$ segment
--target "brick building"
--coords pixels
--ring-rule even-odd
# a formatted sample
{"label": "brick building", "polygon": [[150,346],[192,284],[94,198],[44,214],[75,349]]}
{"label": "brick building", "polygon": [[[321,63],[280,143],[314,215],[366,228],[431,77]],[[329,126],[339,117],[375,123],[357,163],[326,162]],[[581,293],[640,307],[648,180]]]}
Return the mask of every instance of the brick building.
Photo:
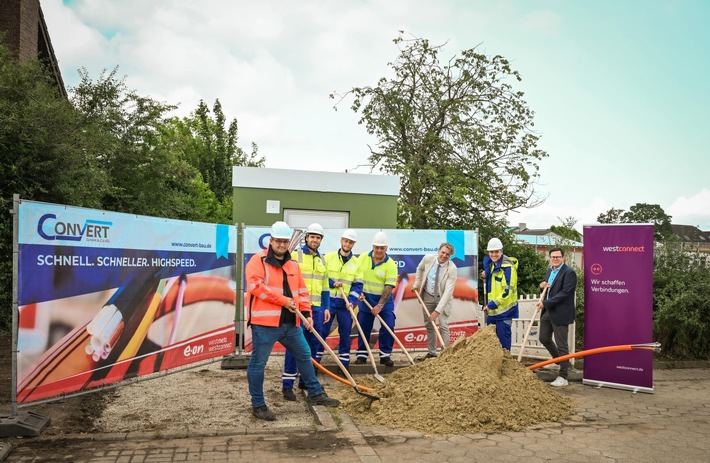
{"label": "brick building", "polygon": [[60,93],[66,98],[67,94],[50,38],[39,0],[0,0],[0,33],[3,37],[3,41],[18,60],[23,61],[38,59],[44,64],[51,75]]}

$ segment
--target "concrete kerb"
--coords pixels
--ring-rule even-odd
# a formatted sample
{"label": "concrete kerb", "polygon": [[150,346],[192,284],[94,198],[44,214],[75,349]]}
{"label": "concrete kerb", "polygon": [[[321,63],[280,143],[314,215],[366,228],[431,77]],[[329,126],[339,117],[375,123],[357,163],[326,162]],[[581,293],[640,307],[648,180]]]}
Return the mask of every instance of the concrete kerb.
{"label": "concrete kerb", "polygon": [[8,443],[0,442],[0,462],[4,461],[9,454],[12,448],[11,444]]}
{"label": "concrete kerb", "polygon": [[[234,428],[139,432],[115,433],[75,434],[68,434],[45,437],[39,436],[35,439],[46,441],[65,441],[63,440],[104,442],[166,440],[184,438],[193,438],[238,435],[271,435],[310,432],[315,431],[332,432],[341,430],[332,414],[327,407],[307,404],[317,423],[315,429],[312,425],[277,428]],[[693,361],[665,362],[654,362],[654,369],[706,368],[710,368],[710,361]],[[536,370],[543,381],[552,380],[557,376],[557,371],[540,369]],[[583,370],[571,369],[568,379],[572,382],[582,382]],[[0,441],[0,456],[9,454],[11,448],[11,444]],[[366,365],[353,365],[359,374],[370,374]],[[385,368],[388,374],[396,370],[399,366]],[[565,423],[569,426],[573,423]]]}
{"label": "concrete kerb", "polygon": [[[38,436],[32,439],[48,442],[70,440],[77,442],[83,441],[90,442],[148,441],[157,440],[165,440],[191,438],[245,435],[270,435],[313,432],[311,431],[332,431],[338,429],[319,425],[315,429],[311,426],[302,426],[267,429],[261,428],[257,429],[249,428],[202,429],[188,430],[140,432],[116,433],[74,434],[68,434],[45,437]],[[328,418],[334,423],[333,417]],[[324,409],[325,407],[317,406]]]}
{"label": "concrete kerb", "polygon": [[[315,431],[322,432],[331,432],[340,430],[335,420],[326,406],[308,404],[309,409],[314,416],[316,423],[315,429],[312,425],[271,428],[233,428],[211,429],[193,429],[187,430],[135,432],[79,434],[68,434],[45,437],[39,436],[33,439],[51,442],[69,440],[73,441],[100,442],[139,441],[164,440],[191,438],[245,435],[269,435],[303,433]],[[0,456],[9,454],[11,448],[10,444],[0,442]]]}

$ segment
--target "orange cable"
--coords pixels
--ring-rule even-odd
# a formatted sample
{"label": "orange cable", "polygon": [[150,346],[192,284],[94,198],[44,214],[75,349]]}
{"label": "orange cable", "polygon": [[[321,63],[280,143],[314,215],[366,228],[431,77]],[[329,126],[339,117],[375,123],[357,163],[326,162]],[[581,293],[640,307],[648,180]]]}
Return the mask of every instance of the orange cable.
{"label": "orange cable", "polygon": [[563,356],[551,359],[528,366],[527,368],[532,371],[550,364],[557,363],[573,358],[582,357],[589,355],[612,352],[634,350],[650,350],[654,351],[658,349],[658,347],[653,345],[616,345],[590,349],[565,355]]}
{"label": "orange cable", "polygon": [[[353,384],[341,377],[333,373],[329,370],[324,367],[313,359],[311,359],[314,366],[332,378],[338,381],[351,387],[353,387]],[[366,392],[371,392],[375,390],[366,386],[354,385],[359,389]]]}

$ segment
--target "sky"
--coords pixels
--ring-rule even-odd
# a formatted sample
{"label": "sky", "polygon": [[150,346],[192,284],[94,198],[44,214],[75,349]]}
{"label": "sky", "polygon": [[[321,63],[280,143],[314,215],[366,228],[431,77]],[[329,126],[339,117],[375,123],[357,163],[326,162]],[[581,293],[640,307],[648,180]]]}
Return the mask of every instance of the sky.
{"label": "sky", "polygon": [[125,76],[127,87],[159,101],[179,105],[175,115],[188,116],[202,99],[211,107],[218,98],[227,117],[239,121],[239,145],[247,151],[253,141],[270,168],[367,173],[368,147],[376,144],[345,99],[335,110],[330,94],[377,83],[378,78],[389,76],[388,64],[400,54],[393,41],[400,32],[444,45],[439,57],[443,60],[475,47],[487,55],[503,55],[522,76],[522,81],[512,83],[535,113],[534,130],[541,137],[538,146],[550,155],[539,163],[540,177],[534,190],[545,201],[536,208],[514,211],[507,217],[510,225],[526,224],[528,228],[546,228],[572,217],[578,230],[612,208],[627,210],[636,203],[659,204],[675,224],[693,225],[710,231],[710,145],[706,140],[710,130],[708,76],[710,72],[710,2],[703,0],[461,0],[264,0],[256,1],[230,0],[40,0],[64,82],[69,89],[79,83],[79,68],[86,68],[93,80],[118,66],[118,76]]}

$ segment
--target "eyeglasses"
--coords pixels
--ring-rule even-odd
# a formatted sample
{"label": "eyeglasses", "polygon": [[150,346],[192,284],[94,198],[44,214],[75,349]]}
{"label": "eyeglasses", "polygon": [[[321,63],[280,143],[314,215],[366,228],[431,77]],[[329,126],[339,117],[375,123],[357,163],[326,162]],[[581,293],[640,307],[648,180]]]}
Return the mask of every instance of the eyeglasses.
{"label": "eyeglasses", "polygon": [[287,245],[290,241],[291,240],[285,239],[272,239],[273,243],[277,245]]}
{"label": "eyeglasses", "polygon": [[562,256],[550,256],[551,259],[561,259],[564,257]]}

